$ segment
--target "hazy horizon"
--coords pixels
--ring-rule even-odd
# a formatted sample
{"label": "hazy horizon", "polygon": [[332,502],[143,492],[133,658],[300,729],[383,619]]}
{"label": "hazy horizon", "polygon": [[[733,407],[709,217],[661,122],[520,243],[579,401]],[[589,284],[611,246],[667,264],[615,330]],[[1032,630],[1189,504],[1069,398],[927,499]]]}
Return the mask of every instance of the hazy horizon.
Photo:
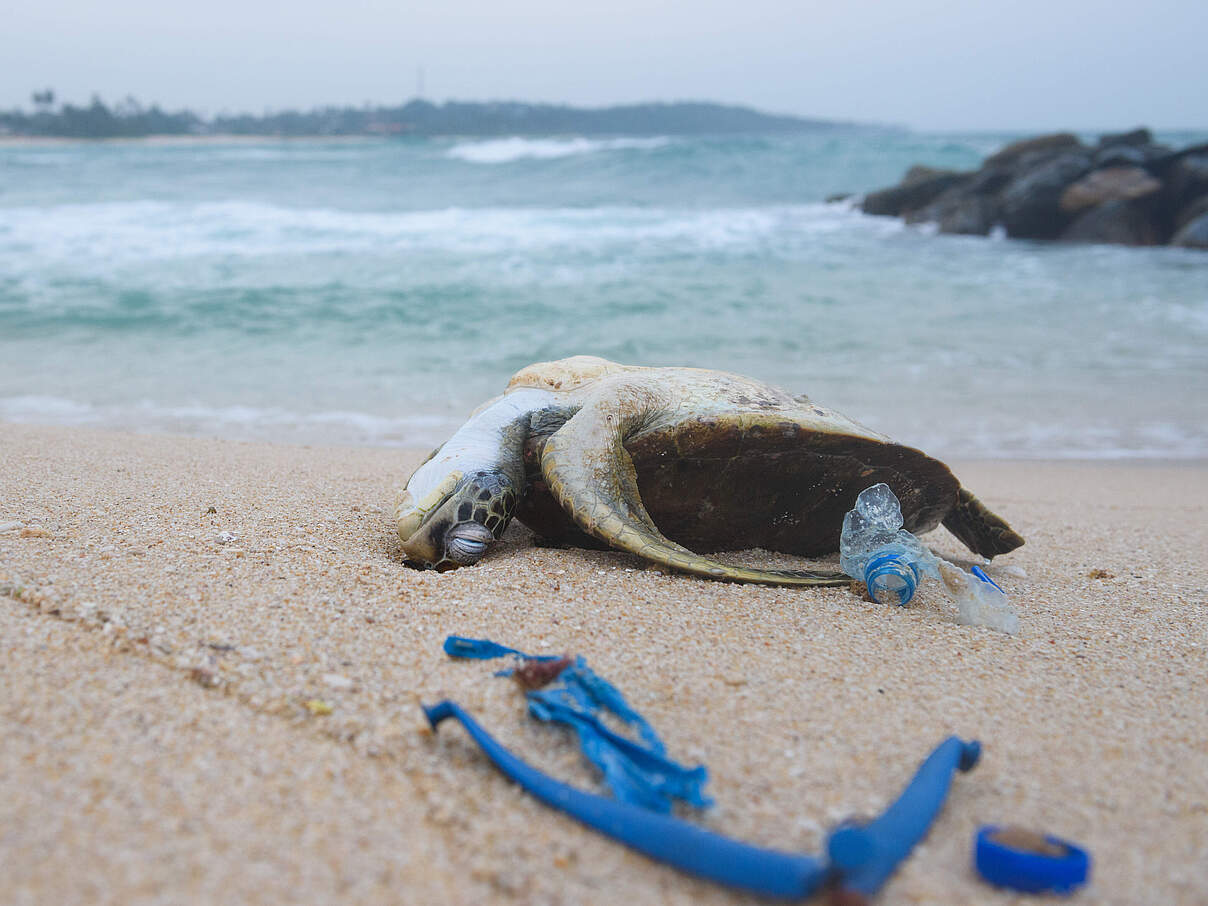
{"label": "hazy horizon", "polygon": [[1024,0],[1007,9],[924,0],[832,5],[753,0],[739,6],[706,0],[649,7],[637,0],[567,7],[544,0],[518,0],[505,8],[480,0],[453,0],[436,8],[399,8],[382,0],[352,0],[336,8],[302,0],[289,5],[218,0],[203,7],[166,8],[149,0],[114,0],[101,6],[78,0],[16,0],[0,42],[0,108],[31,108],[30,93],[51,87],[59,99],[85,104],[95,92],[111,103],[130,95],[168,109],[188,108],[203,114],[402,103],[418,94],[429,100],[512,100],[589,107],[664,101],[711,101],[795,116],[903,126],[923,131],[1108,131],[1144,125],[1169,131],[1208,127],[1208,92],[1203,78],[1202,35],[1208,32],[1208,5],[1196,0],[1160,0],[1139,15],[1083,0],[1055,4]]}

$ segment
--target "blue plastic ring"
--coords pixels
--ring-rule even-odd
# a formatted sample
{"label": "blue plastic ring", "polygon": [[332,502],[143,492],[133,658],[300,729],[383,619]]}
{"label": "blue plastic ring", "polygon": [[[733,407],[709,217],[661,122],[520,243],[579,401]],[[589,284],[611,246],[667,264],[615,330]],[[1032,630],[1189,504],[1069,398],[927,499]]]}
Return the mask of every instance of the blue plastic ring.
{"label": "blue plastic ring", "polygon": [[983,826],[976,835],[975,852],[975,866],[982,877],[994,885],[1030,893],[1069,893],[1086,882],[1090,867],[1090,856],[1085,850],[1069,842],[1047,835],[1043,839],[1050,845],[1063,851],[1059,856],[1011,846],[993,838],[1004,829],[999,826]]}
{"label": "blue plastic ring", "polygon": [[901,588],[893,593],[899,598],[895,603],[903,607],[913,598],[919,578],[919,569],[910,559],[899,552],[894,551],[875,555],[865,564],[864,581],[871,597],[881,603],[877,595],[878,580],[885,576],[892,576],[897,578],[903,583]]}

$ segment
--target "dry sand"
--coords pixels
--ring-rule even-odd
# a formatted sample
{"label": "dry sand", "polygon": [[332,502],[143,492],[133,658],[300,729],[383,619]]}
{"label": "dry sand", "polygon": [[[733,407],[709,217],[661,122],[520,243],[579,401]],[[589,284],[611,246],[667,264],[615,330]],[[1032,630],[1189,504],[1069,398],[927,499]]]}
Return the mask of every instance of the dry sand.
{"label": "dry sand", "polygon": [[[835,820],[884,808],[932,746],[950,733],[981,739],[985,758],[972,773],[958,776],[939,822],[882,893],[881,903],[1028,903],[980,884],[970,866],[971,835],[982,822],[1011,822],[1083,842],[1096,858],[1093,885],[1073,903],[1208,903],[1208,467],[1202,464],[966,463],[960,477],[1029,540],[994,573],[1020,608],[1022,632],[1014,638],[949,622],[932,592],[907,610],[864,603],[844,589],[801,591],[713,583],[646,570],[624,554],[536,548],[520,525],[482,566],[441,575],[402,568],[388,513],[395,489],[422,454],[381,449],[326,449],[0,424],[0,900],[8,903],[147,902],[739,903],[748,899],[651,863],[531,800],[496,773],[454,724],[427,734],[417,704],[454,696],[509,746],[570,783],[598,788],[566,732],[531,722],[513,683],[491,677],[492,664],[448,661],[440,647],[447,633],[491,638],[528,650],[581,653],[645,712],[681,760],[708,763],[716,808],[694,819],[722,833],[777,848],[815,851]],[[962,550],[942,529],[927,540],[951,556]]]}

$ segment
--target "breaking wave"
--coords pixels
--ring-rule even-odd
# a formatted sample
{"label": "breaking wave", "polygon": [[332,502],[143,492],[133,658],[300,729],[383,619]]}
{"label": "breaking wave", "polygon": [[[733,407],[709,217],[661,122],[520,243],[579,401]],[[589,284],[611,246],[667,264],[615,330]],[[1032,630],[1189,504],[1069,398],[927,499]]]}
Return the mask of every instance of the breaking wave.
{"label": "breaking wave", "polygon": [[[296,411],[280,406],[224,405],[166,405],[147,400],[124,403],[97,404],[56,396],[26,395],[0,397],[0,421],[44,425],[79,426],[296,443],[415,447],[431,447],[442,443],[462,423],[462,414],[412,412],[405,416],[389,416],[352,410]],[[944,432],[942,417],[901,425],[896,437],[922,448],[955,457],[1022,459],[1158,459],[1175,460],[1200,459],[1208,455],[1208,431],[1162,421],[1122,425],[1103,422],[1059,425],[1035,423],[1008,417],[954,434]]]}
{"label": "breaking wave", "polygon": [[716,250],[845,229],[882,234],[901,230],[901,223],[887,218],[865,218],[841,206],[816,204],[706,209],[614,206],[541,208],[496,207],[386,212],[364,212],[317,208],[291,208],[258,202],[224,201],[193,203],[140,201],[30,207],[0,208],[0,265],[13,274],[62,262],[84,272],[121,263],[219,256],[242,258],[275,255],[308,255],[328,253],[399,253],[414,250],[474,254],[552,249],[599,250],[621,243],[639,247],[654,242],[695,250]]}
{"label": "breaking wave", "polygon": [[436,414],[414,414],[392,417],[348,410],[299,412],[276,406],[262,407],[244,405],[214,406],[200,404],[164,405],[148,400],[116,404],[95,404],[56,396],[26,395],[0,398],[0,422],[92,427],[291,442],[386,446],[436,446],[461,424],[458,419]]}
{"label": "breaking wave", "polygon": [[599,152],[625,150],[647,150],[663,147],[669,144],[671,140],[662,137],[648,138],[627,138],[593,139],[581,137],[535,139],[518,137],[466,142],[455,145],[446,152],[448,157],[472,163],[485,164],[502,164],[527,159],[546,160]]}

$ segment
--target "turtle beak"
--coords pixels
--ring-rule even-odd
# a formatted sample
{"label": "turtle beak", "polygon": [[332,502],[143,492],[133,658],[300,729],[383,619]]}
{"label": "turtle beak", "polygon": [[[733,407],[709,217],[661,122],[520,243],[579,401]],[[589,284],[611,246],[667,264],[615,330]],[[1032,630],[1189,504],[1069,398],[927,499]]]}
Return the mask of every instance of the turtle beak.
{"label": "turtle beak", "polygon": [[475,522],[457,524],[446,534],[446,557],[459,565],[472,565],[484,556],[491,542],[495,540],[490,530]]}

